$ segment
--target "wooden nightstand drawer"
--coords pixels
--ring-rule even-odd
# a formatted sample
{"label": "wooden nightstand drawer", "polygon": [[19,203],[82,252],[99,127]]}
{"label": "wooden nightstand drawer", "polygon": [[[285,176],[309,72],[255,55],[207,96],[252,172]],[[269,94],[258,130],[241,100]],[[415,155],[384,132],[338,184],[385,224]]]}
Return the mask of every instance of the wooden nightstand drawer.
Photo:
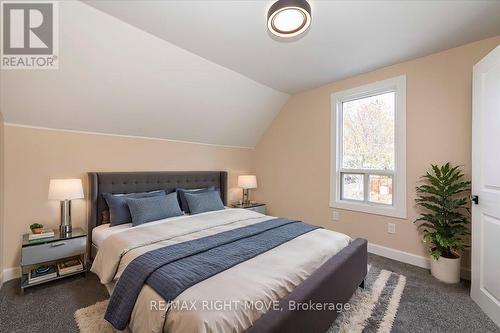
{"label": "wooden nightstand drawer", "polygon": [[53,242],[38,245],[24,246],[22,249],[21,265],[30,265],[43,262],[55,260],[67,257],[75,256],[84,253],[86,249],[86,237],[77,237],[79,238],[63,239]]}

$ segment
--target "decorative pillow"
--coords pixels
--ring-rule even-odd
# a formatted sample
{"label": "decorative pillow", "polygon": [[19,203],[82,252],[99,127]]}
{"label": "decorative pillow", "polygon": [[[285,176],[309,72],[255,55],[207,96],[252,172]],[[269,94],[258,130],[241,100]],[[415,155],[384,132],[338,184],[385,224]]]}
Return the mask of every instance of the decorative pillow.
{"label": "decorative pillow", "polygon": [[178,202],[176,193],[170,193],[169,195],[163,196],[144,198],[127,198],[126,201],[129,208],[132,219],[132,225],[135,226],[150,222],[172,217],[183,215]]}
{"label": "decorative pillow", "polygon": [[167,194],[163,189],[158,191],[138,193],[122,194],[116,194],[104,193],[102,194],[108,205],[109,209],[109,218],[110,226],[114,226],[122,224],[131,223],[132,219],[131,218],[130,212],[126,202],[126,198],[143,198],[160,196],[164,196]]}
{"label": "decorative pillow", "polygon": [[185,197],[191,214],[197,214],[210,211],[223,210],[224,206],[220,196],[219,192],[215,191],[207,191],[209,192],[195,193],[185,193]]}
{"label": "decorative pillow", "polygon": [[215,186],[210,186],[210,187],[198,189],[191,189],[177,188],[176,191],[178,194],[178,198],[180,203],[181,209],[185,212],[189,214],[191,212],[190,211],[189,207],[185,198],[185,194],[188,193],[203,193],[211,191],[215,191]]}

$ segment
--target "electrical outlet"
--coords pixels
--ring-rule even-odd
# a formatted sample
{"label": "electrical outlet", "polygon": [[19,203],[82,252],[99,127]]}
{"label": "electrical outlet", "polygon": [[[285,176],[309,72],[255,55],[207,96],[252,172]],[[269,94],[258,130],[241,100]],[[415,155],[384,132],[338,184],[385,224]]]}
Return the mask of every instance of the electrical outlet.
{"label": "electrical outlet", "polygon": [[332,214],[332,220],[337,221],[341,220],[340,219],[340,212],[336,211],[333,211]]}
{"label": "electrical outlet", "polygon": [[396,225],[393,223],[388,223],[388,233],[395,234],[396,232]]}

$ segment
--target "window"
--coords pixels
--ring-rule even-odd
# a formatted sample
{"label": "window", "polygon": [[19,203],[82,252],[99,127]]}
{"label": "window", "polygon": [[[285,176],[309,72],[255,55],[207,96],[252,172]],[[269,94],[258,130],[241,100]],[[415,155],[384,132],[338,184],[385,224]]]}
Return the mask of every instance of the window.
{"label": "window", "polygon": [[406,107],[406,76],[402,76],[332,94],[331,141],[331,182],[330,205],[332,207],[390,216],[406,218]]}

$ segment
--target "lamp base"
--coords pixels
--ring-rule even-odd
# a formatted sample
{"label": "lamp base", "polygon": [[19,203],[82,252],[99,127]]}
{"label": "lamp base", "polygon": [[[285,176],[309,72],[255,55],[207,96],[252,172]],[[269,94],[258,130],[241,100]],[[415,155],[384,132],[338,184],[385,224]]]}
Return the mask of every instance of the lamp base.
{"label": "lamp base", "polygon": [[71,201],[69,200],[63,200],[65,201],[61,201],[61,218],[60,231],[61,235],[68,234],[72,232],[71,217]]}
{"label": "lamp base", "polygon": [[60,234],[62,235],[66,234],[70,234],[72,231],[72,226],[70,225],[61,225],[59,229],[60,229]]}
{"label": "lamp base", "polygon": [[249,189],[243,189],[243,194],[242,203],[243,205],[247,205],[250,204],[249,195]]}

